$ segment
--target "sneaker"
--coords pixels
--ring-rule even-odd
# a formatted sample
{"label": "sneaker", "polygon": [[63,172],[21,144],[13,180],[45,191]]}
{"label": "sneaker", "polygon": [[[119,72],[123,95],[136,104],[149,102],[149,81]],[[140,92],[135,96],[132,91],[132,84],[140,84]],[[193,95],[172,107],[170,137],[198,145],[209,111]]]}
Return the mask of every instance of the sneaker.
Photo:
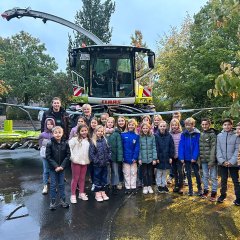
{"label": "sneaker", "polygon": [[177,186],[175,186],[173,190],[174,193],[178,193],[179,191],[179,187]]}
{"label": "sneaker", "polygon": [[216,201],[217,193],[213,191],[212,190],[211,195],[209,200],[213,202],[215,202]]}
{"label": "sneaker", "polygon": [[76,195],[71,195],[70,200],[70,201],[72,204],[76,204],[77,202]]}
{"label": "sneaker", "polygon": [[167,180],[167,184],[172,184],[172,177],[170,175]]}
{"label": "sneaker", "polygon": [[169,191],[168,187],[166,185],[164,188],[163,186],[163,191],[166,193],[170,192]]}
{"label": "sneaker", "polygon": [[226,197],[226,195],[221,194],[219,198],[218,196],[217,202],[219,203],[223,203]]}
{"label": "sneaker", "polygon": [[148,192],[148,187],[143,187],[143,194],[147,194]]}
{"label": "sneaker", "polygon": [[56,210],[57,206],[56,201],[55,199],[52,199],[50,203],[50,205],[49,209],[52,210]]}
{"label": "sneaker", "polygon": [[60,205],[64,208],[68,208],[69,206],[70,205],[66,202],[65,198],[60,198]]}
{"label": "sneaker", "polygon": [[189,191],[188,194],[188,196],[193,196],[193,192],[191,191]]}
{"label": "sneaker", "polygon": [[84,201],[87,201],[88,199],[88,195],[87,197],[86,193],[79,193],[79,194],[78,198]]}
{"label": "sneaker", "polygon": [[240,198],[238,198],[233,202],[236,206],[240,206]]}
{"label": "sneaker", "polygon": [[135,189],[131,189],[132,194],[135,194],[133,195],[137,194],[137,188],[133,188]]}
{"label": "sneaker", "polygon": [[122,190],[122,184],[120,182],[117,186],[118,191],[119,190]]}
{"label": "sneaker", "polygon": [[206,199],[208,197],[209,191],[206,189],[204,189],[204,191],[201,197],[202,199]]}
{"label": "sneaker", "polygon": [[126,195],[131,194],[131,190],[129,189],[125,189],[125,194],[128,194]]}
{"label": "sneaker", "polygon": [[101,194],[102,198],[104,201],[109,200],[109,198],[106,194],[105,191],[101,191]]}
{"label": "sneaker", "polygon": [[91,191],[94,191],[95,189],[95,185],[93,184],[92,183]]}
{"label": "sneaker", "polygon": [[158,191],[159,193],[163,193],[164,191],[164,190],[162,186],[158,186]]}
{"label": "sneaker", "polygon": [[103,200],[101,192],[97,192],[96,191],[95,196],[96,201],[101,202],[103,202]]}
{"label": "sneaker", "polygon": [[181,186],[178,191],[178,194],[183,195],[183,188]]}
{"label": "sneaker", "polygon": [[154,192],[151,186],[148,186],[148,192],[151,194],[155,193]]}
{"label": "sneaker", "polygon": [[198,189],[197,195],[200,197],[202,197],[203,193],[201,189],[199,191]]}
{"label": "sneaker", "polygon": [[42,192],[43,195],[46,195],[48,192],[48,185],[44,185]]}

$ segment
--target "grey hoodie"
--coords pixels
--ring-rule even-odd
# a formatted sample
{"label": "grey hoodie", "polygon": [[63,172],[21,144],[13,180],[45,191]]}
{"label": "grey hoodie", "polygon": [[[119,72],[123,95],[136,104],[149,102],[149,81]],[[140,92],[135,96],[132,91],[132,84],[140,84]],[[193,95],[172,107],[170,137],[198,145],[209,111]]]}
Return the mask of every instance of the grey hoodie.
{"label": "grey hoodie", "polygon": [[239,146],[240,140],[237,136],[233,131],[227,132],[223,131],[217,135],[217,156],[218,164],[221,165],[225,162],[230,162],[233,167],[237,167],[238,145]]}

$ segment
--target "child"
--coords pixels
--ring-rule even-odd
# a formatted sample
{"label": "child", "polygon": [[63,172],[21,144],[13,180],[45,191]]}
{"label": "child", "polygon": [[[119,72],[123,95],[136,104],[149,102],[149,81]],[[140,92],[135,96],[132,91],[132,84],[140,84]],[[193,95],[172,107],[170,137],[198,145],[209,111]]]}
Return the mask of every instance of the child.
{"label": "child", "polygon": [[163,120],[161,116],[162,115],[154,115],[153,120],[153,133],[156,134],[159,130],[159,125],[160,121],[162,121]]}
{"label": "child", "polygon": [[69,137],[69,141],[72,137],[76,137],[77,136],[77,132],[78,126],[85,124],[86,124],[85,119],[85,117],[81,116],[79,116],[77,122],[77,127],[76,125],[73,129],[72,127]]}
{"label": "child", "polygon": [[202,179],[204,187],[204,190],[202,198],[206,198],[208,197],[209,189],[208,184],[209,186],[209,175],[211,180],[212,186],[210,201],[216,201],[217,189],[218,185],[217,172],[216,149],[216,135],[214,129],[210,128],[211,123],[209,119],[202,119],[201,126],[203,131],[201,132],[199,144],[200,150],[200,159],[202,167],[203,176]]}
{"label": "child", "polygon": [[220,192],[221,194],[217,201],[221,204],[225,199],[227,195],[227,182],[229,173],[229,171],[233,182],[236,198],[234,202],[235,205],[240,206],[240,191],[239,174],[239,170],[237,164],[237,159],[239,143],[239,139],[232,129],[233,125],[233,123],[231,119],[225,119],[223,122],[223,131],[217,135],[217,158],[220,170],[221,180],[221,188]]}
{"label": "child", "polygon": [[126,194],[130,194],[131,192],[136,193],[137,168],[137,163],[136,163],[138,159],[140,147],[139,140],[139,135],[136,134],[137,123],[135,119],[129,119],[127,124],[128,132],[124,132],[121,134],[123,146],[123,170],[125,185],[126,190],[125,192]]}
{"label": "child", "polygon": [[140,146],[139,159],[138,161],[141,166],[142,164],[143,180],[143,186],[144,184],[143,190],[143,194],[152,193],[153,193],[152,185],[153,175],[153,165],[156,165],[157,156],[155,138],[151,131],[151,125],[148,123],[144,123],[141,125],[140,136]]}
{"label": "child", "polygon": [[100,120],[100,124],[105,127],[107,119],[109,118],[109,114],[107,113],[103,113],[102,115],[101,113]]}
{"label": "child", "polygon": [[143,123],[147,123],[151,125],[151,117],[148,115],[143,115],[141,119],[141,122],[137,128],[137,133],[140,134],[141,128],[141,124]]}
{"label": "child", "polygon": [[[96,117],[92,117],[90,124],[89,131],[89,138],[91,139],[93,135],[95,129],[98,124],[98,119]],[[91,190],[92,191],[94,191],[94,185],[93,183],[94,179],[94,175],[93,170],[94,172],[93,163],[94,162],[90,162],[90,164],[88,166],[88,172],[90,175],[92,185]]]}
{"label": "child", "polygon": [[119,163],[121,163],[123,158],[123,153],[121,137],[119,130],[115,129],[114,128],[115,124],[115,120],[112,116],[107,119],[105,131],[108,144],[111,148],[112,156],[111,154],[112,159],[111,166],[111,182],[113,194],[117,194],[117,186],[119,183],[120,182],[119,177]]}
{"label": "child", "polygon": [[198,196],[202,196],[201,178],[200,177],[199,170],[199,166],[197,162],[199,155],[199,142],[200,134],[199,130],[195,128],[195,121],[192,117],[185,119],[185,128],[186,128],[181,135],[179,146],[178,155],[179,153],[179,160],[183,163],[185,163],[185,167],[188,181],[189,190],[188,194],[189,196],[193,196],[192,176],[191,174],[193,169],[196,179],[198,191]]}
{"label": "child", "polygon": [[73,139],[69,140],[69,145],[71,153],[71,157],[70,159],[72,163],[71,164],[72,173],[71,190],[71,196],[70,200],[73,204],[77,203],[76,197],[76,193],[77,185],[79,186],[79,199],[81,199],[85,201],[88,200],[86,193],[84,193],[85,183],[85,178],[87,170],[87,165],[90,163],[89,158],[89,145],[88,128],[86,124],[84,125],[79,125],[77,131],[77,136],[72,138]]}
{"label": "child", "polygon": [[158,134],[155,135],[156,139],[157,159],[158,157],[156,168],[157,166],[156,177],[156,181],[158,188],[159,193],[169,192],[166,179],[167,177],[167,171],[171,168],[172,160],[173,156],[174,158],[174,144],[173,139],[169,132],[167,130],[167,124],[165,121],[161,121],[159,125],[159,130]]}
{"label": "child", "polygon": [[[120,133],[128,131],[127,130],[127,119],[123,116],[119,116],[117,119],[117,126],[116,128]],[[123,162],[122,162],[118,164],[119,166],[119,179],[120,183],[117,185],[117,189],[121,190],[124,184],[123,181],[124,183],[123,168]]]}
{"label": "child", "polygon": [[41,133],[39,137],[40,156],[43,158],[43,182],[44,188],[43,186],[42,194],[47,194],[48,192],[48,187],[49,171],[49,167],[48,162],[46,158],[46,149],[47,143],[51,140],[52,136],[52,130],[55,126],[55,120],[52,118],[47,118],[45,121],[45,123],[44,132]]}
{"label": "child", "polygon": [[109,167],[107,167],[111,160],[111,154],[110,147],[108,146],[106,138],[104,136],[104,128],[102,125],[98,125],[95,129],[90,145],[89,152],[90,159],[93,163],[94,171],[94,184],[95,198],[98,202],[102,202],[103,200],[107,200],[110,198],[106,195],[105,191],[105,188],[107,184],[108,168]]}
{"label": "child", "polygon": [[95,129],[98,124],[98,119],[95,117],[93,117],[90,122],[89,133],[89,137],[92,138],[93,134]]}
{"label": "child", "polygon": [[[240,122],[239,122],[236,127],[236,133],[239,139],[240,135]],[[237,164],[240,170],[240,146],[239,144],[238,153]]]}
{"label": "child", "polygon": [[117,128],[122,134],[122,132],[126,132],[127,130],[127,121],[125,117],[121,116],[119,116],[117,120]]}
{"label": "child", "polygon": [[70,151],[68,143],[63,139],[63,129],[59,126],[57,126],[53,128],[53,138],[51,138],[51,141],[47,144],[46,153],[46,157],[49,164],[50,170],[50,198],[51,196],[50,210],[55,210],[57,206],[56,201],[56,188],[58,187],[59,192],[60,196],[60,203],[63,208],[68,208],[69,204],[65,201],[65,195],[64,174],[64,170],[65,168],[68,164],[70,157]]}
{"label": "child", "polygon": [[173,139],[174,143],[175,151],[174,156],[172,160],[172,169],[175,181],[175,185],[173,191],[174,192],[181,194],[183,194],[183,165],[181,161],[179,161],[178,156],[178,149],[182,130],[181,125],[178,119],[172,119],[170,123],[170,133]]}

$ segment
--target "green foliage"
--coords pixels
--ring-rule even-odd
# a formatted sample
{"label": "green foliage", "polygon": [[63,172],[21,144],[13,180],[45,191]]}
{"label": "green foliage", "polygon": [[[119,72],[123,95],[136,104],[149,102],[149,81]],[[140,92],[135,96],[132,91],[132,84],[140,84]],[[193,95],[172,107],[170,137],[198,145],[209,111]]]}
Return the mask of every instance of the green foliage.
{"label": "green foliage", "polygon": [[[236,54],[239,50],[239,30],[240,14],[239,1],[229,0],[219,1],[221,0],[211,0],[195,15],[193,21],[188,16],[180,29],[172,28],[171,32],[163,37],[159,42],[159,48],[157,56],[156,74],[159,78],[159,82],[161,86],[159,89],[159,96],[168,100],[170,107],[177,103],[181,103],[185,107],[196,107],[229,106],[231,103],[231,94],[223,94],[222,90],[232,87],[238,87],[239,82],[237,78],[232,78],[231,83],[225,80],[227,75],[221,75],[220,63],[224,62],[229,63],[233,61],[237,61]],[[209,98],[208,95],[214,95],[216,98]]]}
{"label": "green foliage", "polygon": [[[112,28],[109,26],[110,24],[111,15],[114,13],[115,9],[115,3],[110,0],[106,0],[103,2],[99,0],[82,0],[83,6],[82,10],[77,11],[75,18],[75,23],[81,26],[94,34],[105,43],[109,43],[111,39],[112,33]],[[70,37],[71,47],[75,46],[79,47],[83,42],[87,45],[91,45],[94,43],[85,36],[81,34],[81,35],[77,33],[76,35],[75,33],[75,38],[74,42]]]}
{"label": "green foliage", "polygon": [[49,84],[54,75],[54,71],[57,70],[57,65],[54,59],[45,53],[46,49],[44,44],[41,44],[39,39],[34,38],[29,34],[25,32],[21,31],[20,33],[7,39],[0,39],[0,56],[4,59],[4,63],[0,65],[0,79],[3,79],[7,84],[11,86],[12,90],[9,94],[10,97],[14,97],[21,103],[28,105],[30,101],[39,101],[44,99],[47,92],[49,88]]}

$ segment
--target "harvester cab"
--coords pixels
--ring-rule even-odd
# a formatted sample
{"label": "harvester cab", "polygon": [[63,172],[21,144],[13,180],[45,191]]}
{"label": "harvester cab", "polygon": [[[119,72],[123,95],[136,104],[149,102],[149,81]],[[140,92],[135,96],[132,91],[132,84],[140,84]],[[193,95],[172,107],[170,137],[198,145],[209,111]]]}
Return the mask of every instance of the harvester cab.
{"label": "harvester cab", "polygon": [[[152,101],[152,77],[148,74],[154,66],[155,55],[154,52],[149,49],[130,46],[97,45],[96,45],[72,49],[69,55],[69,60],[72,76],[73,90],[74,94],[71,101],[76,104],[88,103],[92,105],[101,105],[106,107],[109,111],[118,112],[124,112],[128,109],[127,113],[131,113],[148,112],[153,110]],[[137,62],[136,58],[140,53],[143,61],[145,55],[147,59],[147,66],[144,73],[140,76],[137,76]]]}

